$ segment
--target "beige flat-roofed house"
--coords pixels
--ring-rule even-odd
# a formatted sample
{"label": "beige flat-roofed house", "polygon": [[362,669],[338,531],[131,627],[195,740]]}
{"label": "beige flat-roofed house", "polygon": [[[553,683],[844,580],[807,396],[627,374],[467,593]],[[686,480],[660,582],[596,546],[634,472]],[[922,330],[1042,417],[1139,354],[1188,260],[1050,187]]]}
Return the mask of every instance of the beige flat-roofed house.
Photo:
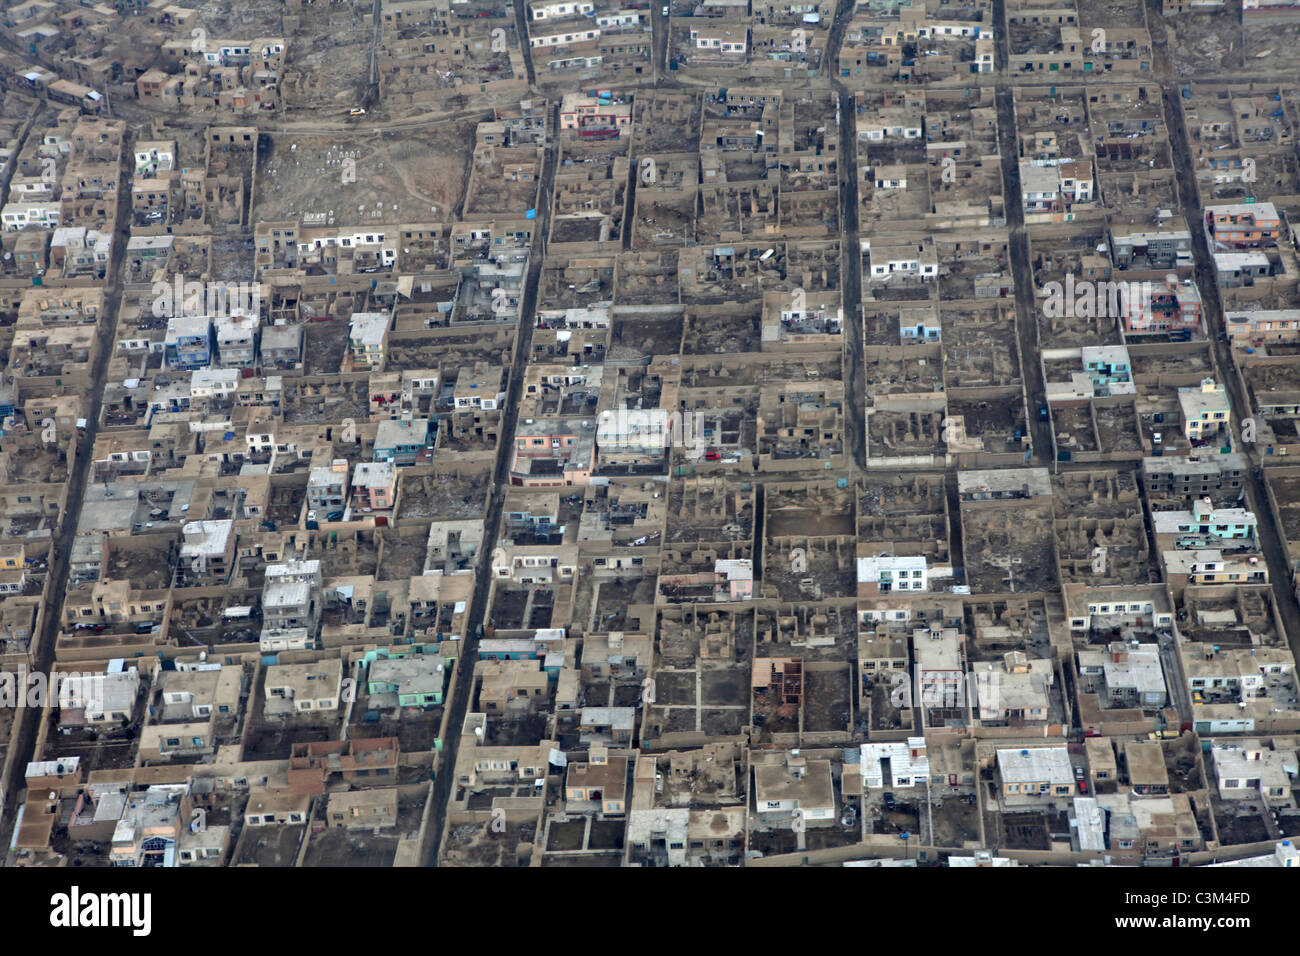
{"label": "beige flat-roofed house", "polygon": [[255,790],[250,795],[244,814],[245,826],[293,825],[306,824],[312,796],[306,794],[300,794],[287,790]]}
{"label": "beige flat-roofed house", "polygon": [[1117,780],[1118,772],[1116,757],[1114,747],[1109,737],[1088,737],[1084,743],[1088,769],[1095,786],[1099,782],[1113,782]]}
{"label": "beige flat-roofed house", "polygon": [[1003,796],[1020,797],[1073,797],[1075,793],[1075,779],[1066,746],[1040,747],[997,750],[997,762],[1002,781]]}
{"label": "beige flat-roofed house", "polygon": [[143,730],[140,737],[139,752],[144,760],[168,759],[174,756],[191,756],[199,754],[213,753],[215,749],[212,722],[208,720],[150,725]]}
{"label": "beige flat-roofed house", "polygon": [[481,668],[479,697],[481,710],[489,715],[518,714],[533,711],[546,702],[549,689],[549,677],[541,667],[541,661],[536,659],[482,661],[476,667]]}
{"label": "beige flat-roofed house", "polygon": [[896,672],[906,672],[908,668],[908,651],[906,639],[899,637],[878,637],[860,632],[858,639],[858,653],[860,670],[864,679],[870,675],[886,674]]}
{"label": "beige flat-roofed house", "polygon": [[207,665],[202,668],[162,672],[155,691],[153,721],[141,731],[139,750],[145,760],[167,759],[173,757],[202,755],[216,752],[217,720],[233,722],[238,715],[242,673],[240,667]]}
{"label": "beige flat-roofed house", "polygon": [[212,826],[205,825],[201,830],[193,830],[188,826],[181,827],[177,845],[177,866],[220,866],[229,843],[231,829],[228,825]]}
{"label": "beige flat-roofed house", "polygon": [[1050,708],[1050,689],[1054,682],[1054,672],[1051,661],[1043,659],[1030,659],[1022,652],[1015,651],[1006,653],[1000,666],[990,663],[980,663],[974,671],[976,698],[980,720],[986,723],[1045,721],[1048,717]]}
{"label": "beige flat-roofed house", "polygon": [[268,716],[282,716],[288,713],[332,712],[338,710],[342,673],[342,662],[336,659],[302,664],[273,665],[267,668],[265,674],[265,710]]}
{"label": "beige flat-roofed house", "polygon": [[546,740],[531,746],[484,746],[478,743],[487,726],[487,716],[480,713],[467,714],[455,766],[456,783],[474,792],[490,787],[524,784],[535,785],[537,780],[544,780],[548,773],[550,760],[557,755],[558,741]]}
{"label": "beige flat-roofed house", "polygon": [[391,787],[329,794],[328,800],[327,819],[329,826],[350,829],[373,829],[391,827],[397,824],[398,804],[397,789]]}
{"label": "beige flat-roofed house", "polygon": [[1141,839],[1145,855],[1162,854],[1199,850],[1202,843],[1201,833],[1191,806],[1189,795],[1180,793],[1154,797],[1140,798],[1134,795],[1130,800],[1129,807]]}
{"label": "beige flat-roofed house", "polygon": [[583,741],[612,743],[616,746],[624,746],[630,743],[636,724],[636,710],[631,707],[586,707],[579,710],[578,733]]}
{"label": "beige flat-roofed house", "polygon": [[609,756],[607,747],[598,744],[591,747],[589,763],[572,763],[568,765],[565,783],[566,811],[584,811],[583,804],[596,808],[604,815],[627,813],[627,773],[629,761],[625,756]]}
{"label": "beige flat-roofed house", "polygon": [[782,753],[762,754],[766,762],[754,764],[755,805],[760,819],[763,823],[783,825],[792,821],[796,814],[802,813],[804,822],[809,825],[834,821],[835,815],[835,799],[830,762],[826,760],[810,760],[794,752]]}
{"label": "beige flat-roofed house", "polygon": [[158,682],[162,695],[163,710],[162,717],[163,721],[180,720],[201,720],[214,716],[231,716],[237,712],[241,682],[241,670],[237,667],[214,667],[202,669],[166,671]]}
{"label": "beige flat-roofed house", "polygon": [[1135,794],[1152,795],[1162,795],[1168,793],[1169,779],[1162,747],[1158,741],[1125,741],[1124,754],[1130,783]]}

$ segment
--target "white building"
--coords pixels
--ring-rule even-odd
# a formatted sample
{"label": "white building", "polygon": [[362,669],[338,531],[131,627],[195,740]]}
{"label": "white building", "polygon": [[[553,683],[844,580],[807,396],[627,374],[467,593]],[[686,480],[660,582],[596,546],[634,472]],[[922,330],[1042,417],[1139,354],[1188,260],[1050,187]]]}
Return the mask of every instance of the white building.
{"label": "white building", "polygon": [[880,594],[896,591],[924,592],[929,590],[927,560],[922,556],[880,556],[876,557],[858,557],[857,562],[857,579],[860,591],[863,585],[874,586]]}
{"label": "white building", "polygon": [[[1291,840],[1282,840],[1277,844],[1273,853],[1261,856],[1250,857],[1242,859],[1209,864],[1215,867],[1300,867],[1300,849],[1295,846]],[[1250,0],[1243,0],[1249,4]]]}
{"label": "white building", "polygon": [[871,239],[861,239],[860,243],[862,251],[868,254],[869,266],[869,280],[881,281],[896,277],[930,280],[938,277],[938,261],[933,242],[928,239],[923,242],[888,243],[877,240],[873,246]]}
{"label": "white building", "polygon": [[81,712],[85,723],[102,724],[118,723],[131,718],[140,683],[139,673],[135,667],[123,668],[120,660],[109,665],[119,669],[102,674],[74,674],[66,676],[59,684],[58,695],[62,723],[67,723],[70,712]]}
{"label": "white building", "polygon": [[892,788],[899,789],[918,787],[928,783],[930,774],[925,737],[910,737],[904,742],[865,743],[861,745],[859,766],[864,789],[881,789],[885,787],[882,761],[889,760]]}
{"label": "white building", "polygon": [[530,20],[534,21],[591,15],[595,8],[593,3],[588,0],[559,0],[559,2],[547,2],[543,0],[530,5]]}
{"label": "white building", "polygon": [[596,435],[597,447],[607,452],[628,451],[647,451],[660,454],[667,449],[670,438],[669,413],[666,409],[630,409],[623,408],[604,411],[598,416]]}
{"label": "white building", "polygon": [[1252,800],[1258,797],[1273,805],[1286,805],[1294,802],[1292,791],[1300,771],[1296,750],[1292,748],[1273,749],[1261,740],[1243,740],[1229,743],[1213,742],[1211,751],[1219,795],[1224,800]]}
{"label": "white building", "polygon": [[158,172],[175,169],[175,159],[176,147],[174,141],[138,141],[135,148],[135,178],[154,178]]}
{"label": "white building", "polygon": [[8,202],[0,211],[0,228],[4,231],[16,231],[31,227],[39,227],[48,228],[57,226],[60,221],[61,203],[53,200],[42,202]]}

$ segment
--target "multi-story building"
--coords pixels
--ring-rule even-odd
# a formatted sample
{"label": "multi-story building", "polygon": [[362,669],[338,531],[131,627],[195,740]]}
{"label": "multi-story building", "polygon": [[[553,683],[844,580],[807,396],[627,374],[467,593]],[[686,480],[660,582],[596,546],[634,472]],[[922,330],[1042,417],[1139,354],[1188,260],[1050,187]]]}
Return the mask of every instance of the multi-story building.
{"label": "multi-story building", "polygon": [[349,347],[353,367],[362,367],[374,370],[382,369],[385,360],[387,339],[390,320],[388,313],[354,313],[351,317],[349,327]]}
{"label": "multi-story building", "polygon": [[1205,221],[1207,232],[1212,241],[1212,251],[1223,249],[1260,249],[1276,244],[1280,233],[1280,218],[1274,205],[1269,202],[1250,202],[1246,203],[1205,206]]}
{"label": "multi-story building", "polygon": [[397,487],[397,472],[394,463],[386,462],[366,462],[358,463],[354,470],[352,482],[352,510],[364,513],[390,510],[396,505]]}
{"label": "multi-story building", "polygon": [[212,343],[211,320],[207,315],[197,316],[180,315],[168,318],[164,343],[164,359],[169,368],[191,370],[209,367],[212,360]]}
{"label": "multi-story building", "polygon": [[1235,452],[1224,455],[1149,457],[1143,459],[1143,478],[1147,495],[1154,498],[1166,498],[1214,495],[1236,500],[1243,495],[1243,482],[1249,466],[1244,456]]}
{"label": "multi-story building", "polygon": [[347,459],[336,459],[328,466],[313,467],[309,474],[306,491],[308,509],[317,513],[318,516],[327,518],[332,512],[344,510],[349,492],[349,467]]}
{"label": "multi-story building", "polygon": [[1178,397],[1184,428],[1184,435],[1195,447],[1228,433],[1231,420],[1231,408],[1225,386],[1207,378],[1198,386],[1182,387],[1178,388]]}

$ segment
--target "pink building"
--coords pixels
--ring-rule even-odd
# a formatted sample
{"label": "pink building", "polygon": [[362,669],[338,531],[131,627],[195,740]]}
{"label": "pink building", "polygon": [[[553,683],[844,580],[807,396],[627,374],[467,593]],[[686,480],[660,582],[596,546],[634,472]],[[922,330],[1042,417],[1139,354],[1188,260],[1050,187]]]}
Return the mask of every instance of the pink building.
{"label": "pink building", "polygon": [[395,505],[397,481],[396,467],[391,462],[364,462],[356,465],[352,483],[352,502],[354,511],[366,512],[391,510]]}

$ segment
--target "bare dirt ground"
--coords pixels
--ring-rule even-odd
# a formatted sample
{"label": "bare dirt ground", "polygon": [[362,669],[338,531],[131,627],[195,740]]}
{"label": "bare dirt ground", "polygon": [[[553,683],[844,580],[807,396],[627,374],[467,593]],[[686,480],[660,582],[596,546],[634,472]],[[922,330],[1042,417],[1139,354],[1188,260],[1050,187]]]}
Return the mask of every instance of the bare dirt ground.
{"label": "bare dirt ground", "polygon": [[356,223],[405,221],[426,222],[449,218],[459,207],[464,193],[468,157],[472,149],[475,123],[467,122],[449,129],[379,134],[361,131],[324,136],[271,136],[271,146],[259,159],[256,204],[260,217],[270,220],[296,219],[313,214],[326,217],[319,225],[327,225],[331,211],[336,220]]}

